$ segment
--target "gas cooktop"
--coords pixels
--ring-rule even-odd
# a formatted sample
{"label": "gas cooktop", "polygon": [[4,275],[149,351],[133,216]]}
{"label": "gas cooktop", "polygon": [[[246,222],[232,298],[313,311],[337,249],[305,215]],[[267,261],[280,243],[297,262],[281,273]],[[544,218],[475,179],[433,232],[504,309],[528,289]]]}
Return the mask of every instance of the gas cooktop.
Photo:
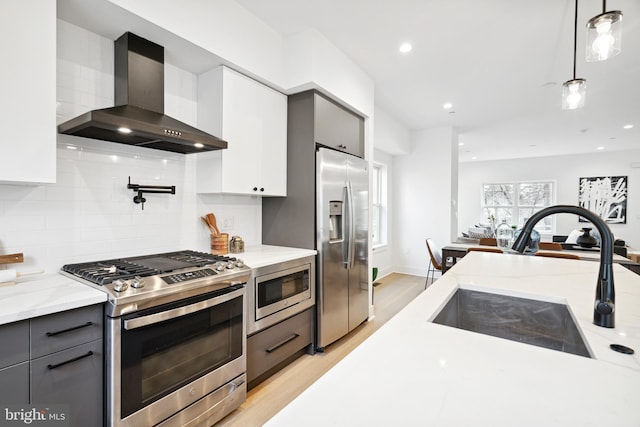
{"label": "gas cooktop", "polygon": [[63,274],[107,293],[111,309],[107,311],[115,315],[149,306],[153,306],[204,293],[244,284],[248,281],[251,270],[240,259],[189,250],[133,257],[63,265],[62,270]]}
{"label": "gas cooktop", "polygon": [[161,274],[192,267],[202,267],[207,265],[224,263],[228,265],[230,263],[241,264],[243,263],[235,258],[187,250],[174,252],[91,262],[64,265],[61,270],[98,285],[105,285],[117,280],[125,280],[137,277],[146,277]]}

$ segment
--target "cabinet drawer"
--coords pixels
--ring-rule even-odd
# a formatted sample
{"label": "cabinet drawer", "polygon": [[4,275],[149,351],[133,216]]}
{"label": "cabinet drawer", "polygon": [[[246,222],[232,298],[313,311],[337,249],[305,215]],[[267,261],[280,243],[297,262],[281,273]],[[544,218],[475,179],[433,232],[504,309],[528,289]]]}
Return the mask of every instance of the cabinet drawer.
{"label": "cabinet drawer", "polygon": [[0,403],[5,404],[29,404],[29,361],[23,362],[6,368],[0,369]]}
{"label": "cabinet drawer", "polygon": [[[29,321],[25,320],[0,326],[0,358],[0,369],[29,359]],[[11,343],[11,345],[6,344]]]}
{"label": "cabinet drawer", "polygon": [[71,421],[70,426],[97,426],[102,425],[103,415],[103,340],[98,340],[33,360],[30,367],[30,385],[31,403],[49,403],[69,405]]}
{"label": "cabinet drawer", "polygon": [[37,318],[31,320],[31,355],[32,359],[95,340],[103,337],[103,309],[101,304],[67,311]]}
{"label": "cabinet drawer", "polygon": [[313,309],[309,309],[282,322],[255,334],[247,339],[247,376],[249,382],[286,359],[313,342]]}

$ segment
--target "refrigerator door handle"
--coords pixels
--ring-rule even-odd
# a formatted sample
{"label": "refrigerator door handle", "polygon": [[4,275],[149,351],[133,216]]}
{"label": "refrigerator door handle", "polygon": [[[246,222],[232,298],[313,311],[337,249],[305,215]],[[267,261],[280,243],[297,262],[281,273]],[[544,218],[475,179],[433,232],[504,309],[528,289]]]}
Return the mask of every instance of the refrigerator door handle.
{"label": "refrigerator door handle", "polygon": [[349,190],[348,183],[345,183],[345,185],[343,188],[343,198],[342,213],[341,217],[342,219],[342,229],[343,233],[342,240],[342,251],[343,265],[346,270],[350,268],[349,248],[350,244],[350,231],[349,208]]}
{"label": "refrigerator door handle", "polygon": [[344,215],[347,228],[345,232],[346,238],[346,249],[343,256],[347,259],[344,263],[346,269],[352,268],[354,261],[354,211],[353,198],[351,182],[347,181],[345,189],[346,191],[345,215]]}

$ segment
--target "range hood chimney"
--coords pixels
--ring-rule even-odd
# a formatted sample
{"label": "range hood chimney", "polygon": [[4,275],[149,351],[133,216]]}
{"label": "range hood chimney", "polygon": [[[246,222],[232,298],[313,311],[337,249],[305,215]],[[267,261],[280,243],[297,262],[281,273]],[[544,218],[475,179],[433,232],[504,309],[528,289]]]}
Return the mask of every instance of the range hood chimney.
{"label": "range hood chimney", "polygon": [[127,32],[114,42],[115,60],[115,107],[93,110],[59,125],[57,130],[61,133],[185,154],[216,150],[227,148],[227,142],[164,114],[164,47]]}

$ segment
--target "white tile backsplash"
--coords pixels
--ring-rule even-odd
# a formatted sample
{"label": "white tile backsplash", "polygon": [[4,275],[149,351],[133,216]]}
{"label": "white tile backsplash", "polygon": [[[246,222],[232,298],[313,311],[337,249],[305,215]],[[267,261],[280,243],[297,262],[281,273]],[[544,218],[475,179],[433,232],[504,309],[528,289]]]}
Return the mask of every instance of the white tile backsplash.
{"label": "white tile backsplash", "polygon": [[[195,158],[191,155],[183,155],[58,134],[56,184],[38,186],[0,185],[0,253],[24,252],[25,263],[8,265],[22,272],[41,268],[48,272],[58,271],[63,264],[184,249],[209,250],[209,235],[199,217],[213,211],[219,219],[219,226],[225,218],[233,226],[221,231],[242,236],[247,245],[261,244],[261,198],[251,196],[201,195],[195,193]],[[92,109],[113,106],[113,42],[81,28],[58,20],[57,119],[60,123]],[[197,119],[197,79],[195,75],[166,63],[165,72],[165,113],[194,126]],[[147,194],[144,209],[133,202],[134,192],[126,187],[130,175],[132,184],[176,186],[176,194]]]}

